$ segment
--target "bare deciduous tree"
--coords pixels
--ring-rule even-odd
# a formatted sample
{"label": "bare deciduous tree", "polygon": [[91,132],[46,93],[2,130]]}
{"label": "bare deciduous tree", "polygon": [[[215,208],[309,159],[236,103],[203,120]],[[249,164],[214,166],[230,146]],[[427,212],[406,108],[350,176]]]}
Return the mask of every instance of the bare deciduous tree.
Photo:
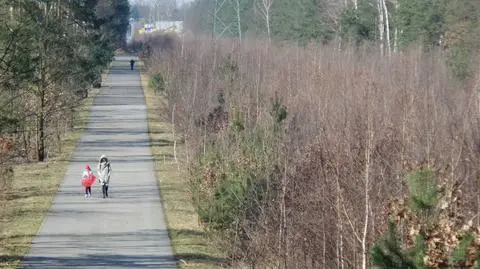
{"label": "bare deciduous tree", "polygon": [[[199,183],[195,190],[211,198],[230,186],[219,183],[234,182],[248,190],[247,200],[241,204],[246,210],[232,217],[235,225],[227,226],[234,236],[230,237],[221,230],[223,248],[236,252],[233,256],[258,268],[272,267],[281,268],[367,268],[371,265],[369,250],[387,227],[388,203],[409,193],[405,185],[406,173],[423,162],[433,167],[452,167],[444,177],[450,185],[460,183],[466,203],[457,209],[468,218],[473,218],[480,209],[478,193],[479,158],[479,114],[476,86],[459,86],[450,81],[442,53],[423,51],[417,48],[387,58],[368,50],[360,51],[350,47],[342,51],[332,47],[284,48],[264,41],[217,39],[213,45],[210,39],[198,37],[185,42],[185,52],[174,52],[175,58],[158,51],[156,69],[172,74],[173,95],[169,96],[169,102],[184,106],[187,116],[175,115],[176,126],[183,126],[180,132],[187,132],[189,161],[192,169],[191,180]],[[288,116],[280,129],[273,128],[272,101],[277,96],[286,109]],[[377,8],[383,12],[383,19],[390,16],[384,0],[379,0]],[[219,93],[226,93],[221,106],[219,110]],[[224,128],[210,128],[209,121]],[[391,47],[386,33],[384,37],[385,44]],[[204,199],[203,203],[213,203],[218,200]],[[386,32],[388,18],[381,29]],[[235,198],[244,201],[239,192]]]}
{"label": "bare deciduous tree", "polygon": [[260,12],[265,22],[265,23],[267,34],[268,39],[270,40],[271,38],[270,19],[271,21],[270,15],[270,11],[273,4],[275,0],[256,0],[256,6]]}
{"label": "bare deciduous tree", "polygon": [[379,40],[380,52],[383,56],[384,52],[384,35],[385,31],[384,16],[384,11],[383,6],[382,4],[383,0],[377,0],[376,2],[377,6],[378,18],[378,24],[377,24],[379,35]]}
{"label": "bare deciduous tree", "polygon": [[385,18],[385,28],[386,42],[388,54],[390,57],[391,53],[391,48],[390,29],[390,15],[387,7],[386,0],[381,0],[382,2],[383,11]]}

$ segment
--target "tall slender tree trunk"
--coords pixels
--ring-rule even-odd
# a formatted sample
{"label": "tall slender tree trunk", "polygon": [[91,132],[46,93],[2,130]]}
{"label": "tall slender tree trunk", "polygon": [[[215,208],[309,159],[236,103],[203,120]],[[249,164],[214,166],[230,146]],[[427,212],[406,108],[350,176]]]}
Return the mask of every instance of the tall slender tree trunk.
{"label": "tall slender tree trunk", "polygon": [[367,105],[367,127],[366,134],[365,157],[364,183],[364,224],[362,234],[361,244],[362,252],[362,269],[367,269],[367,259],[368,251],[367,247],[368,229],[369,225],[370,205],[370,198],[369,194],[370,184],[370,159],[373,141],[373,127],[372,116],[370,112],[369,101],[368,88],[367,93],[366,99]]}
{"label": "tall slender tree trunk", "polygon": [[343,255],[344,249],[343,228],[343,223],[341,215],[342,210],[341,207],[341,202],[342,204],[341,197],[342,197],[339,177],[339,173],[340,173],[338,165],[337,164],[336,171],[336,179],[335,183],[336,191],[336,202],[337,220],[338,224],[337,228],[338,233],[337,246],[337,268],[340,269],[344,269],[344,260]]}
{"label": "tall slender tree trunk", "polygon": [[45,104],[45,90],[41,88],[40,93],[40,109],[38,117],[38,144],[37,155],[38,161],[43,162],[45,159],[45,118],[44,114]]}
{"label": "tall slender tree trunk", "polygon": [[398,28],[399,27],[395,26],[394,33],[394,46],[393,44],[394,50],[393,48],[394,53],[398,52]]}
{"label": "tall slender tree trunk", "polygon": [[[39,110],[37,116],[38,139],[37,148],[37,155],[38,161],[43,162],[45,159],[45,116],[46,80],[46,66],[45,66],[47,46],[42,39],[40,47],[40,66],[39,64],[40,72],[40,77],[37,88],[38,86]],[[45,11],[46,13],[46,6]]]}
{"label": "tall slender tree trunk", "polygon": [[270,24],[269,8],[266,11],[266,20],[267,30],[268,40],[271,40]]}
{"label": "tall slender tree trunk", "polygon": [[30,138],[29,133],[24,126],[22,126],[23,128],[22,134],[23,144],[23,149],[24,155],[27,161],[27,163],[30,159],[29,148],[30,150],[30,142],[29,144]]}
{"label": "tall slender tree trunk", "polygon": [[177,156],[176,147],[177,141],[175,131],[175,116],[176,104],[174,104],[172,110],[172,127],[173,145],[173,152],[175,163],[178,163]]}
{"label": "tall slender tree trunk", "polygon": [[285,162],[284,173],[282,185],[282,209],[283,207],[282,214],[282,219],[283,229],[284,235],[283,233],[284,249],[284,268],[287,269],[288,267],[288,256],[289,251],[288,244],[287,223],[286,209],[285,198],[286,200],[287,180],[287,161],[286,156],[284,162]]}
{"label": "tall slender tree trunk", "polygon": [[[398,52],[398,23],[395,22],[394,25],[394,51],[395,53]],[[399,7],[399,5],[398,0],[396,0],[394,4],[395,12],[397,12]]]}
{"label": "tall slender tree trunk", "polygon": [[203,140],[203,153],[204,157],[206,155],[206,151],[207,137],[207,132],[206,128],[207,124],[205,121],[204,126],[204,128],[203,133],[204,131],[203,137],[204,135]]}
{"label": "tall slender tree trunk", "polygon": [[[261,73],[262,63],[261,65],[262,54],[258,55],[258,60],[257,65],[259,72],[257,72],[257,76],[256,91],[256,123],[258,123],[259,119],[260,111],[259,106],[260,108],[260,101],[259,94],[261,83]],[[260,52],[261,54],[261,49]]]}
{"label": "tall slender tree trunk", "polygon": [[[476,99],[475,97],[476,102],[477,112],[477,119],[480,115],[480,95],[476,94]],[[477,216],[480,215],[480,195],[477,190]],[[477,74],[477,82],[475,86],[475,88],[476,90],[479,86],[480,80],[480,74]],[[476,181],[477,189],[478,191],[480,188],[480,178],[479,180],[477,176],[477,183]],[[476,226],[480,226],[480,218],[477,217],[476,220]],[[480,163],[477,162],[477,166],[475,167],[480,167],[478,164],[480,164]]]}
{"label": "tall slender tree trunk", "polygon": [[341,196],[340,191],[340,186],[338,180],[338,176],[337,179],[337,188],[338,196],[337,194],[338,206],[338,213],[339,229],[339,233],[340,239],[339,237],[340,242],[339,243],[339,263],[340,269],[344,269],[345,268],[344,259],[344,247],[343,228],[343,221],[341,215],[340,203],[342,202],[340,199]]}
{"label": "tall slender tree trunk", "polygon": [[390,57],[391,53],[391,49],[390,32],[390,25],[389,20],[390,22],[388,9],[386,3],[386,1],[384,0],[382,0],[383,9],[385,17],[385,26],[386,36],[386,40],[387,50]]}
{"label": "tall slender tree trunk", "polygon": [[60,121],[56,121],[56,131],[55,129],[56,134],[57,144],[57,148],[60,154],[62,153],[62,146],[61,139],[62,135],[61,130],[62,129],[60,125]]}
{"label": "tall slender tree trunk", "polygon": [[326,265],[326,231],[325,220],[325,216],[322,220],[323,231],[322,233],[323,237],[322,248],[322,263],[323,267],[321,268],[325,269],[327,268]]}
{"label": "tall slender tree trunk", "polygon": [[[326,241],[327,239],[326,232],[327,234],[325,222],[326,221],[325,204],[323,203],[321,203],[322,217],[322,234],[323,238],[322,247],[322,268],[324,269],[328,268],[325,266],[327,265],[326,250],[327,246],[326,245]],[[322,189],[322,197],[326,197],[325,184],[323,184]]]}
{"label": "tall slender tree trunk", "polygon": [[240,42],[242,39],[242,35],[241,20],[240,5],[239,0],[236,0],[236,5],[237,19],[238,35]]}
{"label": "tall slender tree trunk", "polygon": [[266,25],[267,35],[268,40],[270,41],[271,37],[270,22],[270,10],[274,0],[257,0],[256,4],[262,15]]}
{"label": "tall slender tree trunk", "polygon": [[216,26],[217,18],[217,12],[218,0],[216,0],[214,1],[213,16],[213,20],[212,25],[213,29],[212,34],[212,38],[215,38],[217,29],[217,24]]}
{"label": "tall slender tree trunk", "polygon": [[[367,269],[367,256],[368,252],[367,247],[368,225],[369,221],[369,210],[370,204],[369,206],[370,201],[369,196],[369,185],[370,161],[370,157],[368,156],[366,161],[365,174],[365,195],[364,193],[365,198],[364,205],[365,203],[364,221],[364,225],[362,235],[361,248],[362,246],[362,269]],[[367,148],[366,153],[366,155],[369,155],[369,151]]]}
{"label": "tall slender tree trunk", "polygon": [[378,25],[377,25],[379,34],[380,50],[382,56],[384,53],[384,32],[385,28],[384,23],[384,17],[383,10],[381,2],[383,0],[377,0],[377,4],[378,20]]}

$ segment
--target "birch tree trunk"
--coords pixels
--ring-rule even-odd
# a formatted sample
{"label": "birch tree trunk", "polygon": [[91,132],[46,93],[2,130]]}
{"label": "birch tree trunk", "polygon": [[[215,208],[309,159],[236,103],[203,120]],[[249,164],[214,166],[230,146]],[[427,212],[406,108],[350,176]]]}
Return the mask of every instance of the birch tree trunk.
{"label": "birch tree trunk", "polygon": [[[325,217],[322,220],[323,231],[322,233],[323,237],[322,248],[322,261],[323,269],[326,269],[326,234]],[[479,207],[480,207],[480,203],[479,202]],[[479,213],[480,211],[480,209],[479,208]]]}
{"label": "birch tree trunk", "polygon": [[[278,248],[278,253],[280,257],[282,257],[283,255],[283,264],[285,269],[287,268],[287,258],[286,237],[286,233],[285,228],[286,230],[286,218],[285,207],[286,185],[286,171],[287,165],[285,161],[284,166],[284,175],[282,179],[282,197],[280,203],[280,212],[281,216],[280,219],[281,219],[279,227]],[[277,261],[277,267],[275,268],[281,268],[282,263],[282,259],[280,258]],[[283,253],[282,251],[283,248]]]}
{"label": "birch tree trunk", "polygon": [[267,32],[268,40],[271,40],[270,28],[269,9],[267,9],[266,12],[266,18]]}
{"label": "birch tree trunk", "polygon": [[336,200],[338,228],[339,238],[337,244],[337,268],[342,269],[344,269],[344,259],[343,255],[344,249],[343,228],[343,223],[341,213],[342,212],[341,207],[341,202],[342,204],[341,197],[342,197],[339,178],[338,177],[339,169],[337,166],[336,171],[337,169],[336,184],[336,193],[337,191]]}
{"label": "birch tree trunk", "polygon": [[394,53],[398,52],[398,28],[399,27],[395,26],[394,35],[394,50],[393,48]]}
{"label": "birch tree trunk", "polygon": [[[181,54],[182,58],[184,57],[184,53],[185,41],[185,36],[184,34],[180,35],[182,36],[181,49]],[[183,16],[185,19],[186,15],[186,10],[184,7],[183,12]],[[182,5],[185,5],[185,1],[183,0],[182,1]],[[133,37],[133,34],[132,35]]]}
{"label": "birch tree trunk", "polygon": [[241,24],[240,7],[239,0],[236,0],[236,7],[237,19],[238,35],[240,42],[242,39],[242,31]]}
{"label": "birch tree trunk", "polygon": [[367,257],[368,253],[367,242],[369,222],[370,208],[370,198],[369,194],[370,184],[370,158],[372,149],[373,139],[374,132],[373,131],[372,114],[371,116],[369,105],[369,97],[367,92],[366,100],[367,104],[367,128],[366,135],[365,158],[364,186],[364,223],[363,227],[361,243],[362,253],[362,269],[367,269]]}
{"label": "birch tree trunk", "polygon": [[385,24],[386,36],[386,40],[387,50],[390,57],[391,54],[391,50],[390,33],[389,14],[387,5],[386,4],[386,0],[382,0],[383,9],[385,17]]}
{"label": "birch tree trunk", "polygon": [[270,10],[274,0],[257,0],[257,5],[260,11],[261,12],[266,24],[267,36],[269,41],[271,39],[270,22]]}
{"label": "birch tree trunk", "polygon": [[382,56],[384,53],[384,29],[385,31],[384,22],[384,17],[383,10],[381,2],[382,0],[377,0],[378,21],[378,25],[377,25],[379,33],[380,51]]}
{"label": "birch tree trunk", "polygon": [[[256,116],[255,120],[257,124],[258,124],[260,112],[260,101],[259,94],[261,83],[261,72],[257,72],[256,81]],[[262,61],[261,63],[262,56],[261,54],[257,56],[258,60],[257,64],[258,70],[261,70],[262,66]],[[259,53],[261,53],[260,51]]]}
{"label": "birch tree trunk", "polygon": [[[396,22],[394,24],[394,51],[395,53],[398,52],[398,26]],[[399,6],[398,0],[396,0],[394,4],[395,12],[398,10]]]}

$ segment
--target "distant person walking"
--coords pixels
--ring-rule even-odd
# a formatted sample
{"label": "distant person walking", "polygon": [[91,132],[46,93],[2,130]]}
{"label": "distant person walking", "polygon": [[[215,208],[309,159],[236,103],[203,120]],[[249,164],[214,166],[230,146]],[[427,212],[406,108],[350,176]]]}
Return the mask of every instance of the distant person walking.
{"label": "distant person walking", "polygon": [[133,70],[135,62],[133,59],[131,61],[130,59],[130,64],[131,70]]}
{"label": "distant person walking", "polygon": [[102,187],[103,198],[108,198],[108,188],[111,175],[111,167],[110,163],[108,159],[105,155],[102,155],[99,160],[99,162],[97,166],[98,180]]}

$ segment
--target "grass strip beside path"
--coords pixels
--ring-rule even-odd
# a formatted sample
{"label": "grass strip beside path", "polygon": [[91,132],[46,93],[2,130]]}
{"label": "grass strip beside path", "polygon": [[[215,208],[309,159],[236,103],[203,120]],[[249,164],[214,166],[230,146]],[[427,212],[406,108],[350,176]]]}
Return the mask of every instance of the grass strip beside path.
{"label": "grass strip beside path", "polygon": [[[198,222],[198,218],[191,201],[188,191],[188,183],[185,174],[187,169],[179,168],[179,164],[175,163],[173,155],[173,142],[172,127],[169,116],[165,114],[167,102],[163,96],[159,95],[155,95],[154,91],[148,87],[149,77],[142,71],[141,79],[148,110],[148,123],[151,142],[152,153],[155,160],[155,166],[156,174],[160,187],[160,191],[169,232],[170,238],[172,242],[174,252],[177,258],[179,268],[195,268],[206,269],[225,268],[225,260],[219,250],[212,245]],[[183,151],[183,145],[177,143],[177,152]],[[138,61],[139,67],[143,68],[141,61]]]}
{"label": "grass strip beside path", "polygon": [[14,175],[10,187],[6,192],[0,208],[1,217],[0,228],[0,268],[17,268],[20,264],[21,260],[27,253],[30,247],[32,239],[35,237],[44,217],[48,211],[55,195],[65,175],[70,158],[75,149],[77,142],[81,136],[85,127],[87,128],[90,109],[93,101],[100,89],[93,89],[89,91],[89,96],[81,102],[79,106],[75,108],[74,128],[63,137],[62,142],[62,152],[45,162],[30,163],[18,165],[14,167]]}

